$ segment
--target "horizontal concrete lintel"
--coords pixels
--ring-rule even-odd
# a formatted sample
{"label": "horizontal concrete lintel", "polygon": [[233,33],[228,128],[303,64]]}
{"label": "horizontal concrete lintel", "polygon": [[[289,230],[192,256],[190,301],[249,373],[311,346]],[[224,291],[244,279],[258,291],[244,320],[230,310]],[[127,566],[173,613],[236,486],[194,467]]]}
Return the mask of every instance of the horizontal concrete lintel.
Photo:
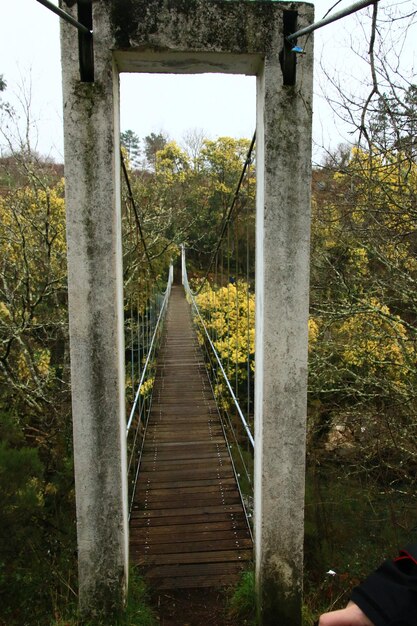
{"label": "horizontal concrete lintel", "polygon": [[284,29],[284,15],[289,12],[296,14],[296,22],[294,28],[302,27],[312,22],[313,12],[311,5],[304,2],[287,2],[267,0],[130,0],[108,0],[109,22],[112,35],[111,47],[114,51],[167,50],[174,52],[190,51],[198,53],[221,53],[231,55],[256,55],[267,56],[279,54],[283,45]]}
{"label": "horizontal concrete lintel", "polygon": [[261,69],[263,61],[261,55],[247,54],[199,53],[163,51],[142,51],[130,50],[128,51],[116,51],[114,55],[119,72],[166,73],[188,74],[215,73],[257,75]]}

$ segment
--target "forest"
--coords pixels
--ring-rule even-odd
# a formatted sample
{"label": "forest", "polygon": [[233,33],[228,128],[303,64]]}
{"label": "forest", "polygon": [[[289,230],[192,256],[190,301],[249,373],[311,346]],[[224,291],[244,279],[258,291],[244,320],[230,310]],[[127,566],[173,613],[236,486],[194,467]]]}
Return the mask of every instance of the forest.
{"label": "forest", "polygon": [[[417,163],[416,159],[417,87],[410,83],[399,96],[390,92],[375,93],[372,108],[368,107],[366,132],[354,146],[341,145],[326,157],[323,163],[313,168],[312,199],[311,267],[306,525],[305,625],[312,624],[319,611],[344,604],[348,589],[385,555],[391,554],[403,542],[416,537],[415,486],[417,463]],[[65,168],[42,157],[25,141],[0,159],[0,495],[2,506],[0,521],[0,623],[6,625],[68,625],[68,611],[77,596],[75,501],[73,474],[66,281]],[[123,187],[123,231],[126,320],[133,300],[145,300],[150,281],[149,260],[154,274],[163,281],[169,261],[178,257],[181,243],[186,245],[193,280],[203,277],[246,159],[250,138],[221,137],[213,140],[190,130],[181,145],[162,133],[140,138],[130,129],[120,135],[131,188]],[[233,255],[248,244],[247,231],[251,228],[249,276],[253,276],[256,150],[253,165],[243,191],[244,228],[236,229]],[[239,338],[240,326],[235,319],[236,342],[254,357],[254,331]],[[1,79],[1,114],[7,117],[7,84]],[[240,307],[254,324],[253,296]],[[225,289],[219,282],[201,293],[201,305],[210,297],[209,289]],[[227,360],[227,348],[217,330],[218,349]],[[243,366],[237,375],[243,380],[247,373]]]}

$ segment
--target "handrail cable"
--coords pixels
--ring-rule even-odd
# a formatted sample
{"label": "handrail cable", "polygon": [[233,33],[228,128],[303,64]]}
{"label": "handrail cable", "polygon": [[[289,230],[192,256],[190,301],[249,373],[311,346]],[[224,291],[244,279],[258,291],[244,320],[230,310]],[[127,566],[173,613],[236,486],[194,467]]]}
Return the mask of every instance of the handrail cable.
{"label": "handrail cable", "polygon": [[205,275],[201,284],[196,292],[194,292],[194,295],[199,295],[207,279],[215,259],[219,251],[228,225],[230,221],[237,201],[239,196],[241,187],[246,173],[246,171],[251,163],[252,154],[256,140],[256,130],[253,135],[240,178],[233,197],[230,207],[223,221],[219,238],[215,249],[212,255]]}
{"label": "handrail cable", "polygon": [[254,447],[254,438],[240,407],[234,392],[227,376],[220,358],[212,341],[200,312],[197,304],[195,300],[194,295],[189,286],[187,274],[185,269],[184,275],[185,275],[185,285],[186,290],[190,296],[192,303],[201,323],[208,341],[221,371],[231,396],[238,412],[241,421],[250,441],[253,449]]}
{"label": "handrail cable", "polygon": [[127,471],[129,490],[129,518],[131,514],[134,500],[135,490],[141,464],[144,442],[152,405],[153,385],[142,394],[144,388],[147,383],[152,382],[155,355],[161,341],[163,321],[165,315],[173,281],[173,267],[171,263],[166,288],[162,295],[162,301],[152,303],[152,296],[149,296],[149,303],[143,319],[144,325],[143,339],[145,343],[142,354],[147,356],[142,372],[140,366],[139,319],[138,312],[138,356],[139,376],[140,380],[126,429],[126,440],[128,453],[127,466]]}
{"label": "handrail cable", "polygon": [[[240,475],[235,461],[232,452],[233,445],[235,445],[237,451],[249,485],[253,485],[252,477],[246,463],[234,428],[232,422],[229,412],[225,410],[226,419],[223,419],[222,411],[218,411],[219,413],[221,426],[225,440],[229,449],[229,454],[235,476],[240,498],[242,503],[250,534],[253,542],[253,535],[252,526],[250,520],[252,517],[252,513],[248,511],[248,506],[239,479]],[[234,440],[234,444],[229,441],[227,433],[227,426],[230,430]],[[209,383],[213,394],[215,394],[214,388],[211,380],[209,376]],[[215,379],[218,383],[219,376],[215,372]],[[207,353],[207,346],[206,349],[206,355]]]}
{"label": "handrail cable", "polygon": [[150,359],[152,355],[156,336],[159,329],[160,323],[165,312],[170,293],[170,289],[172,282],[172,272],[170,268],[170,275],[159,314],[152,337],[149,347],[147,357],[144,365],[134,401],[126,428],[126,435],[127,437],[134,418],[134,416],[140,395],[141,388],[143,384]]}
{"label": "handrail cable", "polygon": [[154,279],[156,278],[155,274],[145,239],[142,227],[140,222],[138,210],[135,202],[128,173],[124,158],[122,150],[120,152],[122,168],[125,180],[128,190],[128,196],[132,206],[134,213],[136,223],[142,243],[147,260],[150,268],[151,274]]}
{"label": "handrail cable", "polygon": [[81,32],[88,35],[92,35],[93,31],[89,29],[74,18],[69,14],[53,4],[48,0],[36,0],[41,4],[69,23],[77,28]]}

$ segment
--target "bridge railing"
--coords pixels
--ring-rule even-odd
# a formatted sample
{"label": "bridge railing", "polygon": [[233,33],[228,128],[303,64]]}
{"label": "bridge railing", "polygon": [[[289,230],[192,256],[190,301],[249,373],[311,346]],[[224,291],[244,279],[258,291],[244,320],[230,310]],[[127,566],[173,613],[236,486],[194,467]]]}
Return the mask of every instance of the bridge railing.
{"label": "bridge railing", "polygon": [[165,292],[161,292],[156,290],[148,297],[146,305],[136,319],[131,314],[130,329],[130,347],[131,379],[133,398],[133,403],[128,416],[126,431],[128,464],[127,464],[129,499],[129,512],[131,512],[136,484],[140,466],[144,438],[151,407],[153,386],[156,367],[156,358],[163,334],[163,327],[173,280],[173,265],[170,266]]}
{"label": "bridge railing", "polygon": [[185,259],[185,251],[183,247],[182,256],[182,279],[187,298],[192,308],[194,323],[197,329],[201,345],[204,351],[206,365],[213,392],[217,403],[223,430],[229,450],[243,505],[250,525],[253,517],[253,475],[254,439],[248,417],[244,412],[241,406],[234,387],[227,374],[229,366],[221,357],[216,347],[217,339],[210,328],[209,320],[205,319],[205,314],[198,305],[198,297],[191,288],[189,283]]}

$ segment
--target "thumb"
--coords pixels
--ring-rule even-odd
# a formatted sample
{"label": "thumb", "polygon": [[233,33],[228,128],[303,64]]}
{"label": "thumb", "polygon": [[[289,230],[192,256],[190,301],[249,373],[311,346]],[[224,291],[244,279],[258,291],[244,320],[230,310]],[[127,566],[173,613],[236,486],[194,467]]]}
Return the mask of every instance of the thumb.
{"label": "thumb", "polygon": [[351,603],[344,609],[335,611],[322,615],[319,621],[319,626],[373,626],[372,622],[370,621],[357,605],[353,603]]}

